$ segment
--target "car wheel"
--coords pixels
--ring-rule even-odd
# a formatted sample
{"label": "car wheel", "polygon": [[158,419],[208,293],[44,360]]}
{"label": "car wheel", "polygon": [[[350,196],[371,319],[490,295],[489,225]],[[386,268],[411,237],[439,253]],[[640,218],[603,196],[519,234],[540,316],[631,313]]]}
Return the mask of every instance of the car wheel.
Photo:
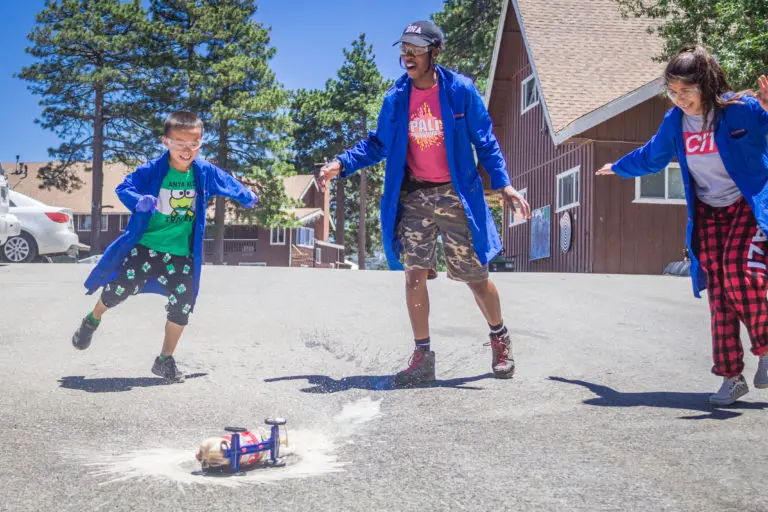
{"label": "car wheel", "polygon": [[2,247],[1,255],[3,260],[13,263],[26,263],[34,261],[37,255],[37,246],[32,236],[23,231],[19,236],[10,237]]}

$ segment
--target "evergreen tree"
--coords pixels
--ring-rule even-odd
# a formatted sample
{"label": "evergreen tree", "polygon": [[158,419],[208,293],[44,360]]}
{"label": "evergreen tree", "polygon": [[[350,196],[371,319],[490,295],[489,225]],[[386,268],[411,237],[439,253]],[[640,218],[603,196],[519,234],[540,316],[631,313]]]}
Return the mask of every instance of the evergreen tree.
{"label": "evergreen tree", "polygon": [[[156,30],[154,57],[157,63],[150,93],[153,102],[162,112],[181,108],[195,111],[203,119],[206,126],[204,154],[212,158],[219,167],[244,178],[255,186],[260,199],[260,206],[254,218],[262,225],[286,224],[285,208],[290,205],[282,184],[282,177],[291,172],[289,149],[290,118],[283,113],[289,96],[278,83],[268,64],[276,50],[270,46],[269,30],[253,20],[258,8],[253,0],[151,0],[150,11]],[[216,198],[214,229],[214,263],[222,263],[226,205],[223,198]],[[252,212],[240,212],[246,218],[253,218]]]}
{"label": "evergreen tree", "polygon": [[649,31],[662,37],[665,43],[663,51],[658,57],[658,61],[666,61],[684,45],[695,43],[703,44],[715,52],[721,64],[728,74],[729,82],[736,90],[756,87],[757,78],[768,71],[768,3],[764,0],[649,0],[616,0],[620,10],[625,15],[649,18]]}
{"label": "evergreen tree", "polygon": [[29,82],[30,91],[41,97],[42,115],[36,122],[46,129],[53,131],[64,142],[57,148],[49,148],[49,155],[52,161],[40,171],[41,187],[68,190],[82,187],[82,181],[74,174],[72,167],[76,162],[92,161],[91,254],[101,253],[100,241],[103,179],[103,164],[105,160],[115,160],[132,165],[146,154],[150,131],[147,111],[137,98],[142,86],[140,69],[144,63],[146,42],[146,15],[138,0],[123,3],[119,0],[50,0],[36,17],[37,26],[27,35],[32,44],[26,51],[35,58],[34,63],[22,69],[17,76]]}

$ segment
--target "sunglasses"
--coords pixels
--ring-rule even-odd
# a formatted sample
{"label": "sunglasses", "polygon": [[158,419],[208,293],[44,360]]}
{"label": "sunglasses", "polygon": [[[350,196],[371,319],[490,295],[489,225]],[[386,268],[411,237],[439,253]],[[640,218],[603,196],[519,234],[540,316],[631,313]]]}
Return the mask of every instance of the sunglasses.
{"label": "sunglasses", "polygon": [[400,48],[400,56],[420,56],[425,54],[430,51],[430,47],[426,47],[402,46]]}

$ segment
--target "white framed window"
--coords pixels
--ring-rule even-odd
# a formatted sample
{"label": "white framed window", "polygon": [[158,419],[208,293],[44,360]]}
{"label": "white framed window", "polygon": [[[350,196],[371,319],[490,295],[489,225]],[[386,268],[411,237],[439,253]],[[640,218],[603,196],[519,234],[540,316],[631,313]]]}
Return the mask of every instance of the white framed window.
{"label": "white framed window", "polygon": [[[92,224],[92,215],[79,215],[78,218],[78,231],[83,232],[87,232],[91,230]],[[104,232],[108,231],[108,215],[102,214],[101,217],[101,232]]]}
{"label": "white framed window", "polygon": [[318,264],[322,263],[322,259],[321,248],[317,247],[316,249],[315,247],[315,263]]}
{"label": "white framed window", "polygon": [[130,215],[120,215],[120,232],[124,232],[126,228],[130,218]]}
{"label": "white framed window", "polygon": [[521,115],[539,104],[539,96],[538,89],[534,75],[530,75],[521,82]]}
{"label": "white framed window", "polygon": [[270,245],[285,245],[285,234],[286,230],[282,227],[276,227],[272,228],[270,238]]}
{"label": "white framed window", "polygon": [[574,207],[579,206],[580,196],[580,165],[557,175],[556,182],[556,214]]}
{"label": "white framed window", "polygon": [[684,187],[681,170],[679,163],[670,163],[664,170],[657,173],[635,178],[635,198],[634,203],[661,204],[686,204]]}
{"label": "white framed window", "polygon": [[310,247],[314,247],[314,229],[305,227],[300,227],[296,229],[296,244],[300,246]]}
{"label": "white framed window", "polygon": [[[528,221],[519,210],[514,210],[510,209],[509,214],[509,227],[510,227],[526,223]],[[523,197],[527,202],[527,188],[517,190]]]}

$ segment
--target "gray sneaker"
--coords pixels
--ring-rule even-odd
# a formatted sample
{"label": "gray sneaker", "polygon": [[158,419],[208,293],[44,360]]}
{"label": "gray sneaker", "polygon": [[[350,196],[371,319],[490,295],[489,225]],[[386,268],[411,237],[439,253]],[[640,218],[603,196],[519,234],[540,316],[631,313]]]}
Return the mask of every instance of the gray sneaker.
{"label": "gray sneaker", "polygon": [[184,375],[177,367],[173,356],[170,356],[164,360],[161,360],[159,356],[156,359],[152,368],[152,373],[172,382],[184,382]]}
{"label": "gray sneaker", "polygon": [[733,404],[740,398],[748,393],[749,389],[746,381],[742,374],[737,377],[724,377],[723,383],[719,391],[715,394],[709,397],[709,402],[714,405],[725,406]]}
{"label": "gray sneaker", "polygon": [[75,348],[79,350],[85,350],[90,346],[93,334],[98,327],[98,325],[93,324],[88,316],[87,316],[82,319],[81,325],[74,334],[72,339],[72,343]]}
{"label": "gray sneaker", "polygon": [[764,389],[768,388],[768,354],[760,356],[757,370],[753,382],[755,387],[759,389]]}
{"label": "gray sneaker", "polygon": [[422,383],[431,382],[435,380],[435,351],[424,351],[417,348],[414,351],[409,361],[409,366],[395,376],[395,386],[401,387],[404,386],[411,386]]}

